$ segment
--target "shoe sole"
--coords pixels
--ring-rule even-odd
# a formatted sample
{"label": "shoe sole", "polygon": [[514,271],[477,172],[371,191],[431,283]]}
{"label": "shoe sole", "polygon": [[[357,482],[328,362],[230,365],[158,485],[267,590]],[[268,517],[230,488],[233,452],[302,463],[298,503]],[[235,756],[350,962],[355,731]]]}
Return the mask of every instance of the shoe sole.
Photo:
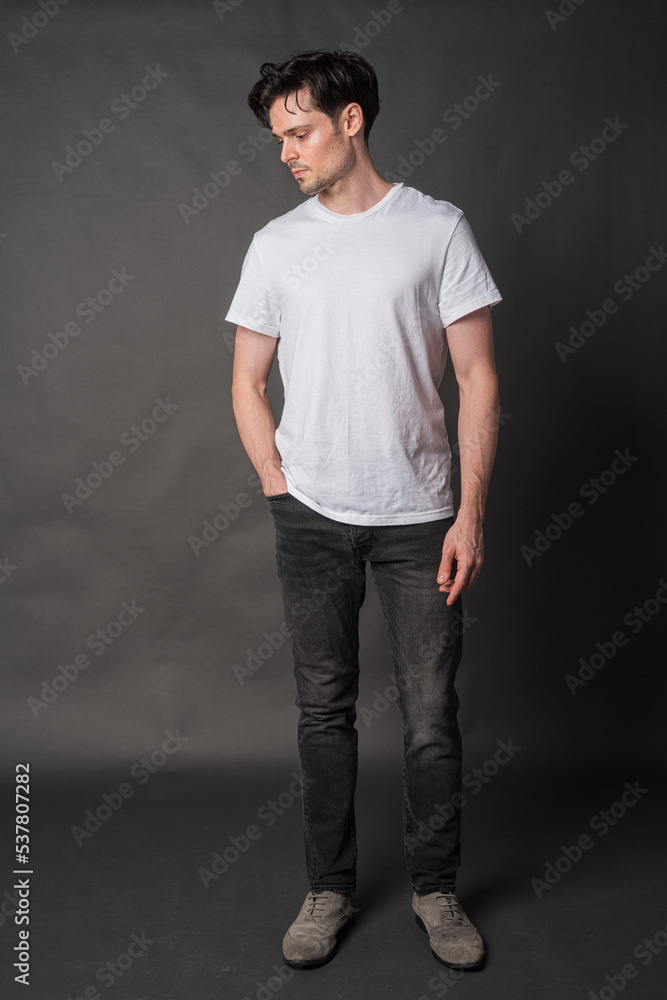
{"label": "shoe sole", "polygon": [[337,934],[335,943],[333,949],[324,958],[317,960],[292,960],[288,959],[283,955],[283,959],[286,964],[292,968],[299,970],[305,970],[323,966],[333,959],[337,952],[339,942],[353,922],[354,918],[353,913]]}
{"label": "shoe sole", "polygon": [[[486,951],[483,955],[477,962],[471,963],[456,963],[448,962],[441,958],[431,947],[430,949],[433,955],[439,963],[449,968],[471,971],[479,970],[484,966],[486,958]],[[415,913],[415,919],[421,930],[428,934],[428,930],[422,919]]]}

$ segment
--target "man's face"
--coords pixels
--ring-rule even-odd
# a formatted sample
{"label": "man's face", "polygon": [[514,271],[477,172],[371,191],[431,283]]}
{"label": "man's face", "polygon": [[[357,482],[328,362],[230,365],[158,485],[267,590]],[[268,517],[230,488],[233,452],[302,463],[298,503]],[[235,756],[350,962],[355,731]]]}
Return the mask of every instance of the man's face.
{"label": "man's face", "polygon": [[[342,131],[336,129],[330,119],[322,112],[315,110],[301,110],[296,103],[296,96],[293,92],[286,99],[282,96],[271,105],[269,113],[272,131],[282,143],[281,160],[287,164],[295,175],[302,192],[313,195],[327,188],[350,171],[356,160],[354,146],[351,137],[346,138]],[[299,104],[306,109],[310,107],[308,90],[301,90],[299,94]]]}

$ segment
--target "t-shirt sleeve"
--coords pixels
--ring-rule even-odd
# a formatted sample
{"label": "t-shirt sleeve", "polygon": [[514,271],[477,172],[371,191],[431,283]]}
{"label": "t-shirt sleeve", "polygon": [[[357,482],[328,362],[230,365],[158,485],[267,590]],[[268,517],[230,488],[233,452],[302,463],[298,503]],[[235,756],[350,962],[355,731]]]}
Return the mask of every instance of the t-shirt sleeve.
{"label": "t-shirt sleeve", "polygon": [[280,337],[280,310],[270,289],[262,264],[255,239],[254,237],[244,259],[238,285],[225,318],[227,321],[276,338]]}
{"label": "t-shirt sleeve", "polygon": [[473,232],[463,212],[455,228],[448,246],[439,293],[438,305],[443,328],[471,312],[486,305],[492,306],[501,302],[502,298],[477,245]]}

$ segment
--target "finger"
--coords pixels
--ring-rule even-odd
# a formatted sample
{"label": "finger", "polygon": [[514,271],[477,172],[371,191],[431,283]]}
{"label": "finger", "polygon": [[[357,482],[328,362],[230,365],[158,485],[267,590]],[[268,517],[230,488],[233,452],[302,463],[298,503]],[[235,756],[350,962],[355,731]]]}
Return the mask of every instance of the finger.
{"label": "finger", "polygon": [[453,580],[452,570],[452,566],[454,559],[454,551],[448,551],[443,553],[443,555],[437,577],[437,582],[440,584]]}
{"label": "finger", "polygon": [[462,590],[468,586],[468,581],[470,573],[470,566],[464,563],[458,563],[454,579],[441,587],[440,590],[448,592],[448,597],[446,602],[448,606],[452,605],[458,598]]}
{"label": "finger", "polygon": [[481,562],[476,562],[461,567],[461,572],[457,572],[454,587],[450,588],[449,597],[447,604],[450,605],[455,601],[462,591],[470,589],[475,583],[479,576],[482,566]]}
{"label": "finger", "polygon": [[453,605],[458,599],[460,595],[462,588],[458,583],[455,583],[450,591],[447,595],[446,601],[446,605],[449,606]]}

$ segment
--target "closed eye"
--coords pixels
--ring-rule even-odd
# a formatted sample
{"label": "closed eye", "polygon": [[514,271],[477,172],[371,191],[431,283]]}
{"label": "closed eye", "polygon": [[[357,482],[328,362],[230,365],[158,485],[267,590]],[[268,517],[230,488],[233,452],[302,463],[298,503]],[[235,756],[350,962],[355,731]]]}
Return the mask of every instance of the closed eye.
{"label": "closed eye", "polygon": [[[301,135],[296,135],[295,138],[300,139],[305,139],[307,136],[307,134],[303,134]],[[281,140],[277,140],[278,144],[282,144],[284,142]]]}

